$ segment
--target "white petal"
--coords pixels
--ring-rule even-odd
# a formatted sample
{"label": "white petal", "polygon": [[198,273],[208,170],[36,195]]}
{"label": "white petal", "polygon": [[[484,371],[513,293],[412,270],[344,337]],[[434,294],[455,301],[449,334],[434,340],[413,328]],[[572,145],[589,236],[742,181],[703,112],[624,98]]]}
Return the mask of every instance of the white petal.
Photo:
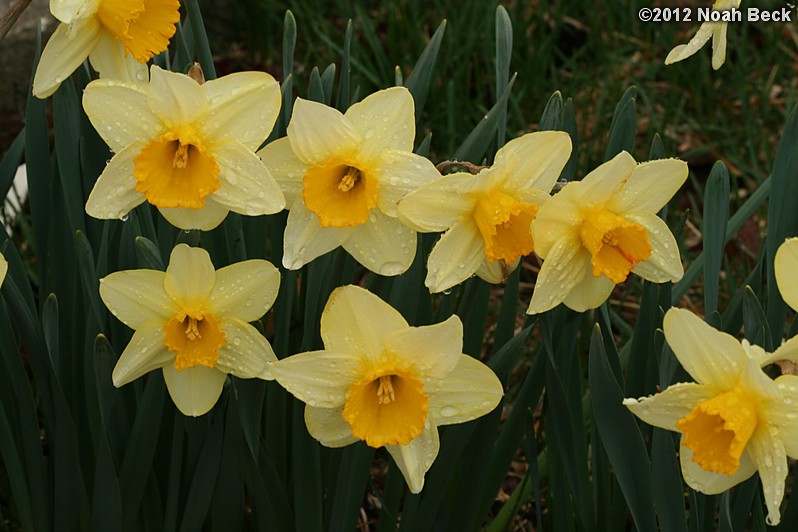
{"label": "white petal", "polygon": [[277,213],[285,208],[285,199],[281,190],[269,171],[255,153],[236,141],[229,141],[215,147],[213,156],[219,167],[219,179],[222,186],[214,192],[210,196],[216,203],[229,210],[245,215],[253,216]]}
{"label": "white petal", "polygon": [[537,189],[547,192],[551,190],[559,177],[570,156],[572,146],[570,136],[562,131],[542,131],[526,134],[510,141],[497,152],[493,168],[505,175],[505,187],[510,190],[520,190]]}
{"label": "white petal", "polygon": [[687,416],[698,404],[708,400],[715,396],[715,392],[709,387],[694,383],[678,383],[670,386],[663,391],[654,395],[637,399],[630,398],[624,399],[623,404],[634,414],[648,424],[665,429],[675,431],[677,421]]}
{"label": "white petal", "polygon": [[215,276],[215,283],[208,300],[209,309],[214,315],[240,319],[246,322],[250,322],[258,320],[272,307],[280,287],[280,275],[279,270],[266,260],[253,259],[227,266],[216,271]]}
{"label": "white petal", "polygon": [[340,112],[332,108],[319,103],[298,98],[294,104],[292,117],[287,131],[293,151],[301,161],[309,165],[320,164],[332,158],[342,158],[353,154],[362,140],[362,136]]}
{"label": "white petal", "polygon": [[220,397],[227,375],[222,371],[200,365],[188,368],[180,371],[170,364],[163,367],[163,373],[166,385],[173,402],[182,413],[187,416],[200,416],[211,410]]}
{"label": "white petal", "polygon": [[459,193],[459,189],[467,185],[474,180],[473,176],[463,173],[453,173],[439,178],[402,198],[398,205],[398,215],[403,222],[421,232],[445,231],[467,216],[474,208],[476,201],[475,195]]}
{"label": "white petal", "polygon": [[73,73],[81,64],[100,40],[102,31],[99,23],[96,18],[90,17],[84,21],[76,22],[71,30],[68,24],[60,24],[50,38],[42,53],[33,81],[33,95],[39,98],[46,98],[55,92],[63,81]]}
{"label": "white petal", "polygon": [[565,236],[558,240],[550,250],[540,269],[527,313],[532,314],[537,314],[548,311],[563,302],[568,295],[579,286],[585,276],[592,276],[589,266],[589,255],[582,247],[577,237]]}
{"label": "white petal", "polygon": [[336,448],[345,446],[354,443],[359,440],[353,435],[349,425],[342,416],[343,406],[331,409],[327,408],[320,408],[307,405],[304,417],[308,431],[313,438],[317,440],[323,445],[327,447]]}
{"label": "white petal", "polygon": [[769,431],[769,427],[759,426],[748,443],[747,449],[759,472],[764,497],[768,511],[766,522],[771,526],[777,526],[780,521],[780,513],[779,508],[783,498],[788,470],[787,458],[784,445],[781,438],[772,436]]}
{"label": "white petal", "polygon": [[665,222],[654,213],[635,213],[626,215],[626,219],[639,225],[646,229],[649,242],[652,248],[651,255],[644,261],[637,264],[631,271],[647,280],[658,283],[671,281],[676,282],[682,278],[684,271],[679,252],[678,243]]}
{"label": "white petal", "polygon": [[585,258],[585,273],[581,280],[568,294],[563,301],[566,306],[577,312],[583,312],[588,310],[597,308],[605,302],[609,297],[615,285],[611,280],[604,276],[595,277],[592,273],[590,263],[589,254]]}
{"label": "white petal", "polygon": [[581,186],[577,190],[576,201],[584,206],[594,206],[603,207],[613,194],[618,192],[636,168],[637,164],[633,157],[626,151],[622,151],[612,159],[602,164],[581,180]]}
{"label": "white petal", "polygon": [[172,364],[176,356],[165,347],[164,343],[163,322],[150,322],[143,325],[136,331],[115,365],[112,376],[114,386],[120,387],[155,369]]}
{"label": "white petal", "polygon": [[298,159],[291,148],[290,141],[286,136],[272,142],[257,153],[284,193],[287,205],[292,205],[297,198],[301,198],[304,177],[307,165]]}
{"label": "white petal", "polygon": [[276,362],[277,358],[269,342],[252,326],[240,320],[233,318],[227,318],[222,321],[220,325],[226,336],[226,345],[218,350],[217,369],[243,379],[254,378],[261,378],[267,380],[273,379],[269,368],[272,362]]}
{"label": "white petal", "polygon": [[612,197],[606,207],[615,213],[641,212],[657,213],[672,198],[685,182],[688,176],[688,164],[678,159],[664,159],[645,162],[638,165],[633,171],[618,193]]}
{"label": "white petal", "polygon": [[688,310],[671,308],[664,317],[663,326],[666,340],[683,367],[698,383],[716,385],[730,390],[736,385],[742,369],[741,364],[748,359],[740,343],[735,338],[712,327]]}
{"label": "white petal", "polygon": [[378,164],[379,186],[378,207],[387,215],[395,217],[397,213],[397,203],[409,193],[428,183],[432,182],[441,177],[432,162],[425,158],[409,152],[402,152],[395,150],[383,152]]}
{"label": "white petal", "polygon": [[798,275],[795,274],[798,269],[798,238],[792,238],[786,240],[777,250],[774,261],[775,276],[778,288],[781,295],[785,302],[794,310],[798,311]]}
{"label": "white petal", "polygon": [[692,460],[693,451],[681,444],[680,451],[680,459],[682,474],[686,483],[695,490],[708,495],[721,493],[750,478],[756,471],[756,467],[747,450],[743,452],[738,470],[731,475],[706,471],[698,464]]}
{"label": "white petal", "polygon": [[103,79],[114,80],[121,82],[141,85],[146,91],[146,85],[149,79],[149,71],[147,65],[138,62],[132,54],[128,53],[120,41],[107,32],[103,32],[101,39],[93,49],[89,56],[90,63]]}
{"label": "white petal", "polygon": [[400,313],[373,293],[354,284],[334,289],[321,315],[320,331],[326,349],[354,353],[365,359],[375,359],[381,356],[384,344],[384,337],[390,332],[410,328]]}
{"label": "white petal", "polygon": [[390,453],[403,475],[412,493],[420,493],[423,488],[425,475],[437,456],[440,446],[437,427],[427,419],[428,425],[421,434],[406,445],[386,445],[386,450]]}
{"label": "white petal", "polygon": [[109,163],[97,180],[90,194],[86,204],[86,211],[91,217],[102,219],[120,219],[127,215],[132,209],[146,201],[146,197],[135,189],[137,181],[133,174],[134,168],[134,159],[139,153],[141,149],[141,144],[131,144],[113,156]]}
{"label": "white petal", "polygon": [[198,209],[186,208],[159,208],[160,212],[169,223],[178,228],[185,230],[196,229],[204,231],[209,231],[219,226],[228,214],[229,210],[218,203],[211,197],[206,197],[204,206]]}
{"label": "white petal", "polygon": [[384,349],[399,360],[407,363],[408,367],[414,368],[426,379],[432,379],[436,380],[448,377],[462,356],[463,332],[463,324],[455,314],[443,322],[426,326],[404,328],[387,332],[383,343]]}
{"label": "white petal", "polygon": [[186,75],[163,70],[154,64],[151,68],[151,79],[148,90],[148,102],[151,109],[166,125],[171,126],[193,123],[208,109],[208,98],[198,83]]}
{"label": "white petal", "polygon": [[338,247],[349,238],[352,233],[352,227],[322,227],[316,214],[306,208],[300,196],[295,201],[291,207],[289,213],[284,236],[283,267],[292,270],[296,270],[320,256]]}
{"label": "white petal", "polygon": [[686,44],[679,45],[672,49],[665,60],[665,64],[668,65],[680,61],[689,57],[696,53],[709,40],[712,35],[713,27],[711,23],[703,23],[697,32],[690,41]]}
{"label": "white petal", "polygon": [[485,250],[484,241],[475,223],[470,219],[466,219],[453,225],[438,241],[430,254],[428,262],[428,273],[424,284],[434,293],[446,290],[464,281],[474,274],[485,259]]}
{"label": "white petal", "polygon": [[412,152],[415,135],[415,127],[414,104],[411,93],[404,87],[392,87],[372,94],[349,108],[344,115],[357,130],[364,135],[360,150],[367,158],[378,157],[386,150],[400,150],[406,152]]}
{"label": "white petal", "polygon": [[166,293],[164,289],[164,283],[165,273],[161,271],[140,269],[115,272],[100,280],[99,292],[102,299],[113,315],[132,329],[137,329],[147,322],[152,321],[158,321],[163,325],[177,313],[178,307]]}
{"label": "white petal", "polygon": [[215,142],[226,140],[234,140],[246,146],[250,152],[256,150],[269,135],[279,114],[281,103],[281,97],[279,85],[272,76],[264,72],[251,71],[234,73],[207,82],[201,86],[210,102],[206,115],[202,118],[202,130]]}
{"label": "white petal", "polygon": [[782,395],[782,399],[771,402],[768,406],[766,417],[767,422],[778,429],[780,438],[784,444],[786,454],[793,458],[798,458],[798,413],[796,409],[798,405],[798,376],[792,375],[782,375],[775,381]]}
{"label": "white petal", "polygon": [[[131,144],[139,143],[139,151],[142,145],[159,136],[163,127],[156,115],[150,111],[147,102],[147,94],[144,87],[118,81],[105,79],[92,81],[83,92],[83,107],[96,130],[114,152],[119,152]],[[131,166],[129,180],[135,184]]]}
{"label": "white petal", "polygon": [[717,70],[724,64],[726,56],[727,35],[728,23],[721,23],[718,27],[714,28],[712,35],[713,40],[712,47],[713,51],[712,56],[712,66],[714,70]]}
{"label": "white petal", "polygon": [[394,276],[406,272],[415,258],[416,248],[416,233],[396,218],[389,217],[378,209],[371,209],[368,221],[353,228],[350,237],[343,242],[343,247],[361,264],[373,272],[386,276]]}
{"label": "white petal", "polygon": [[438,387],[430,393],[429,402],[429,409],[438,425],[446,425],[467,422],[482,416],[494,410],[499,403],[503,394],[502,384],[490,368],[478,360],[468,355],[460,354],[455,368],[438,383]]}
{"label": "white petal", "polygon": [[208,252],[201,248],[189,246],[185,244],[179,244],[172,250],[164,281],[164,287],[167,294],[179,305],[184,309],[204,308],[215,282],[215,271]]}
{"label": "white petal", "polygon": [[312,406],[323,408],[334,408],[344,405],[350,386],[362,378],[362,357],[348,352],[337,352],[329,350],[300,353],[280,360],[270,365],[269,369],[273,377],[288,391],[298,399]]}

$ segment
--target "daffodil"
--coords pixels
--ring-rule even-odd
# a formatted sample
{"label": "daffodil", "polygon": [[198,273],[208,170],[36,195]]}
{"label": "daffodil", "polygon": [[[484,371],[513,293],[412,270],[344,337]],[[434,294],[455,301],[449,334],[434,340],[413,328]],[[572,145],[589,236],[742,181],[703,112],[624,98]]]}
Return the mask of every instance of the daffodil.
{"label": "daffodil", "polygon": [[346,286],[334,290],[321,316],[321,333],[325,350],[302,353],[281,360],[271,365],[271,372],[280,384],[306,404],[305,421],[311,435],[327,447],[341,447],[361,440],[371,447],[385,446],[402,472],[412,492],[417,494],[423,488],[424,476],[436,457],[439,449],[438,426],[470,421],[493,410],[502,396],[502,386],[495,374],[478,360],[462,353],[462,323],[455,315],[440,324],[412,328],[397,311],[370,292],[356,286]]}
{"label": "daffodil", "polygon": [[683,270],[676,241],[664,221],[656,215],[686,180],[689,171],[685,162],[675,159],[656,160],[639,164],[625,151],[598,167],[581,181],[569,183],[540,209],[534,223],[535,252],[544,259],[527,313],[534,314],[546,311],[561,303],[578,312],[598,307],[608,298],[615,284],[625,281],[630,271],[652,282],[676,281],[682,277]]}
{"label": "daffodil", "polygon": [[33,81],[33,94],[40,98],[45,98],[55,92],[62,82],[78,68],[88,57],[93,67],[104,77],[135,82],[146,80],[146,66],[142,65],[155,55],[166,50],[170,39],[174,35],[179,18],[179,0],[50,0],[50,11],[60,22],[44,49]]}
{"label": "daffodil", "polygon": [[[672,49],[665,60],[665,64],[669,65],[687,58],[693,55],[700,49],[712,38],[712,67],[716,70],[720,68],[725,61],[726,53],[727,31],[728,22],[703,22],[697,32],[687,44],[679,45]],[[716,0],[712,7],[712,11],[725,11],[739,8],[741,0]]]}
{"label": "daffodil", "polygon": [[540,206],[549,199],[549,193],[559,176],[571,153],[571,139],[565,132],[548,131],[528,134],[513,140],[498,151],[492,166],[481,170],[477,175],[462,173],[449,174],[409,194],[399,202],[399,217],[406,223],[421,232],[446,231],[430,254],[425,284],[433,292],[444,291],[476,274],[488,282],[498,283],[517,266],[521,257],[534,251],[532,224]]}
{"label": "daffodil", "polygon": [[257,378],[272,380],[268,364],[277,359],[269,343],[249,322],[257,320],[272,306],[279,288],[279,271],[266,260],[249,260],[215,270],[206,250],[181,244],[173,249],[166,272],[151,270],[132,270],[113,273],[100,280],[100,295],[105,304],[118,319],[136,331],[117,362],[112,375],[114,386],[120,387],[153,370],[162,369],[167,388],[176,406],[184,415],[199,416],[210,410],[220,396],[227,374],[242,378]]}
{"label": "daffodil", "polygon": [[247,215],[271,214],[284,209],[285,199],[279,187],[254,151],[270,133],[279,112],[280,92],[277,82],[268,74],[260,72],[237,73],[200,84],[187,75],[169,72],[152,66],[150,84],[136,85],[110,80],[94,80],[84,91],[83,105],[93,125],[115,153],[96,183],[87,201],[86,212],[93,217],[107,219],[124,218],[131,209],[146,201],[156,206],[168,221],[179,228],[209,230],[219,225],[229,211]]}
{"label": "daffodil", "polygon": [[798,271],[798,238],[790,238],[780,245],[776,253],[774,260],[774,268],[777,285],[780,293],[785,302],[794,310],[798,311],[798,278],[796,278],[796,271]]}
{"label": "daffodil", "polygon": [[787,457],[798,458],[798,415],[795,410],[798,399],[798,376],[783,375],[773,380],[762,371],[761,367],[784,357],[784,346],[771,354],[745,340],[741,343],[728,334],[717,331],[687,310],[670,309],[664,317],[664,332],[667,342],[682,365],[697,382],[673,384],[662,392],[646,398],[624,400],[624,404],[643,421],[652,425],[681,433],[680,461],[684,479],[691,488],[707,494],[720,493],[747,479],[759,471],[768,512],[767,523],[777,525],[780,519],[779,506],[783,497],[785,480],[788,472]]}
{"label": "daffodil", "polygon": [[269,144],[259,153],[285,193],[289,213],[284,240],[283,266],[295,269],[340,246],[367,268],[382,275],[397,275],[407,270],[412,262],[416,252],[416,233],[397,218],[396,204],[404,195],[439,176],[431,161],[412,153],[415,131],[414,106],[410,92],[401,86],[374,93],[348,109],[345,114],[319,103],[297,98],[286,137]]}

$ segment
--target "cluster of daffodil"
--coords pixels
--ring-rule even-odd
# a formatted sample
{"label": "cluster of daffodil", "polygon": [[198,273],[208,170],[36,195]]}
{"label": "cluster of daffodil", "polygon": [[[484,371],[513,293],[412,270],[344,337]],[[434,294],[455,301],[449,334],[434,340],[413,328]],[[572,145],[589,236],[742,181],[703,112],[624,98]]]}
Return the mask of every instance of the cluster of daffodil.
{"label": "cluster of daffodil", "polygon": [[[497,151],[493,165],[477,172],[440,175],[431,161],[412,152],[416,125],[412,95],[400,86],[372,94],[343,113],[319,103],[297,98],[286,136],[261,148],[280,112],[280,85],[267,73],[242,72],[209,81],[144,65],[152,56],[165,50],[179,17],[177,0],[52,0],[51,11],[62,22],[44,50],[32,91],[46,98],[87,58],[103,78],[89,83],[82,104],[94,127],[115,153],[89,195],[85,212],[99,219],[123,219],[135,207],[147,201],[178,229],[212,230],[231,212],[254,216],[289,210],[281,264],[292,271],[341,246],[367,270],[390,277],[406,272],[415,257],[417,232],[443,232],[429,257],[425,284],[432,293],[445,291],[474,275],[498,284],[532,252],[543,260],[527,313],[543,313],[562,303],[578,312],[599,307],[631,272],[653,282],[677,281],[684,275],[677,242],[658,214],[688,177],[687,164],[675,158],[638,163],[624,151],[577,181],[558,186],[558,179],[571,154],[571,139],[564,131],[524,134]],[[228,375],[277,381],[306,405],[305,420],[309,432],[325,446],[340,447],[359,440],[388,450],[415,494],[423,488],[424,476],[438,453],[438,426],[472,420],[495,409],[502,395],[502,385],[489,367],[462,352],[463,326],[456,315],[439,324],[412,328],[395,309],[364,289],[350,285],[334,290],[320,318],[324,350],[300,353],[278,361],[268,341],[251,324],[271,309],[279,288],[280,271],[266,260],[249,260],[215,270],[206,250],[181,244],[173,249],[166,271],[140,270],[114,272],[100,281],[100,296],[113,315],[136,331],[112,373],[118,387],[160,367],[173,401],[184,415],[203,415],[216,404]],[[772,354],[710,328],[686,310],[670,310],[665,318],[665,337],[696,383],[677,384],[650,398],[624,402],[646,422],[683,433],[681,464],[687,484],[706,493],[719,493],[760,471],[771,524],[777,522],[787,469],[786,456],[798,457],[798,415],[789,405],[798,398],[798,377],[786,375],[772,381],[760,368],[778,359],[798,360],[798,342],[791,340]],[[689,44],[673,49],[666,62],[683,60],[713,36],[715,69],[724,61],[726,24],[705,23]],[[798,260],[798,241],[792,240],[777,255],[776,273],[786,301],[798,308],[798,282],[783,272]],[[738,6],[740,2],[717,0],[715,10]]]}

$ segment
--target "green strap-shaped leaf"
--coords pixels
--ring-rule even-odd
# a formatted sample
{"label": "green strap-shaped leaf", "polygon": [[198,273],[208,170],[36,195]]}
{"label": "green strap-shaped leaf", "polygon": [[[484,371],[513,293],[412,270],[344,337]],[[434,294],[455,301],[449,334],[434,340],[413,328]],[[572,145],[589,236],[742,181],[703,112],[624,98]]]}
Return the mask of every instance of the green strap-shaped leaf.
{"label": "green strap-shaped leaf", "polygon": [[490,110],[476,126],[456,151],[454,155],[455,160],[479,163],[488,149],[498,126],[502,110],[506,108],[508,98],[517,75],[514,75],[509,82],[506,90]]}
{"label": "green strap-shaped leaf", "polygon": [[[728,222],[729,204],[729,173],[724,163],[717,161],[710,172],[704,195],[703,224],[703,252],[705,257],[704,268],[704,303],[707,319],[711,321],[710,317],[718,311],[718,299],[720,275],[722,266],[725,233]],[[719,327],[720,323],[711,323],[714,327]]]}
{"label": "green strap-shaped leaf", "polygon": [[[500,95],[504,93],[509,82],[509,78],[513,39],[512,24],[509,16],[506,10],[503,6],[499,5],[496,10],[495,23],[496,63],[495,67],[496,73],[496,94]],[[507,108],[505,107],[500,114],[499,121],[497,128],[497,147],[504,146],[507,117]]]}
{"label": "green strap-shaped leaf", "polygon": [[410,74],[405,81],[405,87],[410,91],[413,96],[414,101],[416,122],[418,122],[425,105],[435,66],[442,39],[446,28],[446,20],[443,20],[435,32],[414,66]]}
{"label": "green strap-shaped leaf", "polygon": [[627,89],[620,100],[615,109],[610,129],[608,144],[605,153],[605,160],[610,160],[622,151],[626,151],[633,155],[637,121],[635,100],[636,96],[636,88],[633,86]]}
{"label": "green strap-shaped leaf", "polygon": [[196,48],[195,52],[203,71],[206,80],[211,80],[216,79],[216,71],[201,12],[197,0],[188,0],[185,5],[190,23],[193,36],[196,44]]}

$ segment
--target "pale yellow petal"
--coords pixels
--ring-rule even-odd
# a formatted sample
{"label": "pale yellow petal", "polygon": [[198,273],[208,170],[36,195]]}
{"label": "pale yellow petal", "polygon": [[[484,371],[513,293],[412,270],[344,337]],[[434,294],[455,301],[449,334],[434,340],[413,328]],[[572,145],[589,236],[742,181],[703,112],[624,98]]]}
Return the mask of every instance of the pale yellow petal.
{"label": "pale yellow petal", "polygon": [[81,21],[75,22],[72,28],[66,24],[60,24],[48,41],[42,53],[33,81],[33,95],[39,98],[46,98],[54,93],[63,81],[71,75],[81,64],[100,40],[102,32],[99,22],[93,16]]}
{"label": "pale yellow petal", "polygon": [[778,360],[788,360],[794,362],[798,362],[798,336],[795,336],[787,340],[772,353],[763,358],[759,362],[762,367],[773,363]]}
{"label": "pale yellow petal", "polygon": [[702,493],[710,495],[718,494],[728,490],[751,477],[756,471],[756,466],[746,449],[740,459],[740,465],[737,471],[731,475],[706,471],[702,467],[692,460],[693,451],[681,444],[680,451],[680,459],[682,474],[685,481],[691,488]]}
{"label": "pale yellow petal", "polygon": [[107,276],[100,280],[99,292],[103,301],[113,315],[132,329],[137,329],[147,322],[152,321],[160,322],[161,326],[174,316],[178,309],[177,304],[165,293],[164,286],[165,273],[161,271],[141,269],[135,270],[118,271]]}
{"label": "pale yellow petal", "polygon": [[735,338],[712,327],[688,310],[671,308],[664,317],[663,326],[666,340],[683,367],[699,383],[720,386],[726,389],[732,389],[736,384],[742,369],[742,364],[748,358],[740,343]]}
{"label": "pale yellow petal", "polygon": [[253,216],[277,213],[285,208],[285,197],[269,171],[255,153],[236,141],[230,140],[214,147],[213,157],[219,166],[219,180],[222,186],[210,195],[213,200],[226,209],[245,215]]}
{"label": "pale yellow petal", "polygon": [[782,395],[777,385],[772,378],[765,373],[760,366],[761,359],[750,358],[747,353],[740,363],[742,370],[740,377],[740,387],[761,400],[782,401]]}
{"label": "pale yellow petal", "polygon": [[86,213],[94,218],[105,219],[120,219],[124,217],[135,207],[146,201],[146,197],[135,189],[136,180],[133,174],[134,160],[141,150],[141,144],[131,144],[114,155],[97,180],[90,194],[86,204]]}
{"label": "pale yellow petal", "polygon": [[204,114],[209,105],[208,98],[198,83],[186,75],[163,70],[154,64],[151,68],[151,79],[148,89],[148,102],[152,111],[168,126],[187,124],[194,122]]}
{"label": "pale yellow petal", "polygon": [[522,190],[537,189],[548,192],[553,188],[570,156],[572,147],[570,136],[564,131],[541,131],[526,134],[509,142],[497,152],[493,166],[496,171],[500,171],[505,177],[505,188],[509,190]]}
{"label": "pale yellow petal", "polygon": [[678,45],[671,50],[665,60],[665,64],[669,65],[687,58],[694,54],[707,43],[712,35],[713,28],[711,23],[703,23],[697,32],[687,44]]}
{"label": "pale yellow petal", "polygon": [[568,184],[559,192],[542,204],[533,222],[533,237],[536,255],[546,260],[552,248],[559,240],[567,235],[576,235],[572,238],[578,238],[578,231],[584,219],[581,209],[575,200],[582,186],[581,182],[573,182]]}
{"label": "pale yellow petal", "polygon": [[422,378],[437,380],[447,378],[458,363],[462,355],[463,333],[463,325],[458,316],[454,315],[443,322],[426,326],[404,328],[387,332],[383,342],[384,350],[405,363],[407,367],[414,368]]}
{"label": "pale yellow petal", "polygon": [[585,207],[603,207],[609,201],[612,196],[618,192],[636,168],[637,164],[633,157],[626,151],[622,151],[612,159],[604,163],[591,172],[580,181],[581,185],[576,191],[575,201]]}
{"label": "pale yellow petal", "polygon": [[390,453],[405,479],[411,492],[417,494],[423,489],[425,475],[437,456],[440,445],[437,427],[428,419],[425,428],[421,434],[406,445],[386,445],[386,450]]}
{"label": "pale yellow petal", "polygon": [[798,311],[798,275],[795,274],[798,272],[798,238],[790,238],[780,245],[775,255],[774,264],[776,282],[780,293],[785,302],[794,310]]}
{"label": "pale yellow petal", "polygon": [[344,116],[337,110],[319,103],[298,98],[294,104],[293,113],[287,131],[293,151],[301,161],[309,165],[320,164],[332,158],[338,158],[352,156],[362,140],[362,136]]}
{"label": "pale yellow petal", "polygon": [[270,172],[284,193],[287,205],[292,205],[297,198],[301,198],[304,176],[308,166],[298,159],[292,150],[290,142],[286,136],[272,142],[257,152],[266,167]]}
{"label": "pale yellow petal", "polygon": [[308,405],[305,409],[304,418],[308,431],[313,438],[317,440],[323,445],[327,447],[336,448],[342,447],[359,441],[352,433],[350,426],[344,419],[342,414],[343,410],[343,405],[336,408],[319,408]]}
{"label": "pale yellow petal", "polygon": [[238,319],[232,318],[226,318],[219,323],[226,336],[226,344],[218,350],[218,358],[216,364],[216,369],[243,379],[258,378],[269,380],[273,379],[270,370],[271,363],[277,361],[277,357],[268,341],[252,326]]}
{"label": "pale yellow petal", "polygon": [[494,410],[499,403],[503,394],[502,384],[490,368],[478,360],[468,355],[461,354],[454,369],[439,382],[437,388],[430,393],[429,411],[438,425],[447,425],[467,422],[482,416]]}
{"label": "pale yellow petal", "polygon": [[77,18],[87,15],[87,8],[93,3],[88,0],[50,0],[49,4],[49,8],[52,15],[61,22],[66,23],[70,23]]}
{"label": "pale yellow petal", "polygon": [[174,360],[174,353],[170,352],[164,344],[163,334],[163,323],[157,322],[150,322],[143,325],[136,331],[115,365],[112,375],[113,386],[120,387],[132,381],[153,370],[167,365],[171,366]]}
{"label": "pale yellow petal", "polygon": [[197,229],[204,231],[209,231],[219,226],[228,214],[229,210],[212,199],[212,197],[206,197],[204,206],[198,209],[186,208],[159,208],[160,212],[169,223],[178,228],[184,230]]}
{"label": "pale yellow petal", "polygon": [[164,281],[164,288],[167,294],[179,305],[184,309],[204,308],[215,283],[215,271],[208,252],[201,248],[189,246],[185,244],[179,244],[172,250]]}
{"label": "pale yellow petal", "polygon": [[445,231],[467,216],[474,208],[477,196],[460,193],[459,190],[474,180],[473,176],[463,173],[456,173],[443,176],[428,184],[406,195],[398,204],[398,216],[405,223],[420,232],[440,232]]}
{"label": "pale yellow petal", "polygon": [[412,152],[415,135],[415,127],[414,104],[411,93],[404,87],[392,87],[372,94],[349,108],[344,115],[350,122],[363,136],[363,140],[360,146],[361,153],[368,158],[378,157],[386,150],[400,150],[404,152]]}
{"label": "pale yellow petal", "polygon": [[278,361],[270,365],[269,369],[273,377],[288,391],[298,399],[312,406],[323,408],[336,408],[344,404],[351,385],[363,377],[362,365],[363,361],[361,356],[347,352],[339,352],[331,350],[300,353]]}
{"label": "pale yellow petal", "polygon": [[[119,152],[130,144],[140,143],[139,147],[160,135],[163,127],[156,115],[150,111],[147,102],[146,87],[133,85],[116,80],[104,79],[90,82],[83,94],[83,107],[97,132],[114,152]],[[131,167],[129,180],[135,184]]]}
{"label": "pale yellow petal", "polygon": [[611,280],[604,276],[597,277],[592,274],[589,254],[583,251],[584,255],[584,265],[585,273],[580,282],[573,287],[563,300],[564,305],[577,312],[583,312],[597,308],[603,304],[609,297],[615,285]]}
{"label": "pale yellow petal", "polygon": [[284,235],[283,266],[288,269],[296,270],[320,256],[338,247],[349,238],[352,233],[352,227],[322,227],[316,214],[306,208],[301,197],[297,197],[290,209]]}
{"label": "pale yellow petal", "polygon": [[8,268],[8,264],[6,260],[2,254],[0,254],[0,286],[2,286],[2,284],[6,276]]}
{"label": "pale yellow petal", "polygon": [[476,271],[476,275],[487,282],[493,284],[499,284],[506,281],[506,277],[518,267],[521,261],[521,257],[513,263],[502,266],[500,261],[488,261],[487,257]]}
{"label": "pale yellow petal", "polygon": [[712,35],[712,47],[713,51],[712,56],[712,66],[714,70],[717,70],[724,64],[726,56],[727,35],[728,23],[721,23],[716,27],[714,29]]}
{"label": "pale yellow petal", "polygon": [[606,206],[608,210],[621,214],[628,213],[656,213],[672,198],[685,182],[688,176],[688,164],[678,159],[661,159],[642,163],[637,166],[617,194],[612,197]]}
{"label": "pale yellow petal", "polygon": [[403,152],[395,150],[391,150],[382,153],[376,172],[379,178],[379,186],[378,207],[386,214],[393,217],[397,216],[397,203],[409,193],[424,185],[432,182],[441,177],[434,165],[427,158],[408,152]]}
{"label": "pale yellow petal", "polygon": [[623,404],[635,415],[650,425],[668,430],[677,431],[676,424],[678,420],[687,416],[697,404],[710,399],[715,396],[715,392],[711,388],[695,383],[678,383],[670,386],[663,391],[654,395],[637,399],[631,398],[624,399]]}
{"label": "pale yellow petal", "polygon": [[759,425],[748,443],[747,449],[759,473],[762,485],[762,489],[768,512],[766,522],[771,526],[777,526],[780,521],[780,513],[779,508],[784,495],[786,478],[789,470],[784,445],[781,438],[770,433],[770,427]]}
{"label": "pale yellow petal", "polygon": [[632,272],[652,282],[661,283],[670,281],[675,282],[682,278],[684,271],[679,252],[678,243],[665,222],[654,213],[641,213],[627,214],[626,219],[643,227],[647,232],[647,236],[652,250],[650,256],[645,260],[635,265]]}
{"label": "pale yellow petal", "polygon": [[101,78],[111,80],[133,84],[140,84],[146,91],[146,85],[149,79],[149,71],[147,65],[138,62],[132,54],[128,53],[120,41],[107,32],[103,32],[101,39],[90,53],[89,58],[91,65],[99,74]]}
{"label": "pale yellow petal", "polygon": [[589,264],[589,255],[582,247],[578,237],[566,235],[559,239],[550,250],[539,271],[532,297],[526,314],[537,314],[548,311],[563,302],[568,295],[579,286],[583,279],[587,276],[592,276]]}
{"label": "pale yellow petal", "polygon": [[202,118],[202,130],[214,144],[225,140],[236,140],[253,152],[266,139],[273,128],[281,107],[281,95],[279,85],[271,75],[264,72],[251,71],[234,73],[207,82],[201,86],[210,102],[206,115]]}
{"label": "pale yellow petal", "polygon": [[216,369],[200,365],[180,370],[175,369],[174,365],[170,364],[163,367],[163,374],[168,391],[176,407],[186,416],[200,416],[211,410],[220,397],[227,374]]}
{"label": "pale yellow petal", "polygon": [[445,233],[435,245],[428,258],[428,271],[425,283],[432,293],[443,292],[464,281],[476,273],[485,258],[485,249],[484,242],[474,222],[470,218],[457,223]]}
{"label": "pale yellow petal", "polygon": [[782,395],[782,399],[770,402],[765,415],[767,423],[776,428],[784,445],[786,454],[792,458],[798,459],[798,376],[792,375],[782,375],[775,380],[776,384]]}
{"label": "pale yellow petal", "polygon": [[365,359],[375,359],[381,355],[385,336],[392,331],[407,329],[409,326],[400,313],[373,293],[354,284],[334,289],[321,315],[320,331],[326,349],[354,353]]}
{"label": "pale yellow petal", "polygon": [[228,265],[215,272],[215,283],[208,299],[209,310],[217,317],[235,318],[248,322],[256,321],[262,317],[273,305],[278,293],[280,285],[280,275],[279,270],[266,260],[254,259]]}
{"label": "pale yellow petal", "polygon": [[351,236],[343,242],[343,248],[361,264],[373,272],[386,276],[393,276],[405,273],[414,260],[417,246],[416,237],[416,232],[403,224],[399,219],[391,217],[374,208],[369,214],[369,220],[365,223],[352,228]]}

